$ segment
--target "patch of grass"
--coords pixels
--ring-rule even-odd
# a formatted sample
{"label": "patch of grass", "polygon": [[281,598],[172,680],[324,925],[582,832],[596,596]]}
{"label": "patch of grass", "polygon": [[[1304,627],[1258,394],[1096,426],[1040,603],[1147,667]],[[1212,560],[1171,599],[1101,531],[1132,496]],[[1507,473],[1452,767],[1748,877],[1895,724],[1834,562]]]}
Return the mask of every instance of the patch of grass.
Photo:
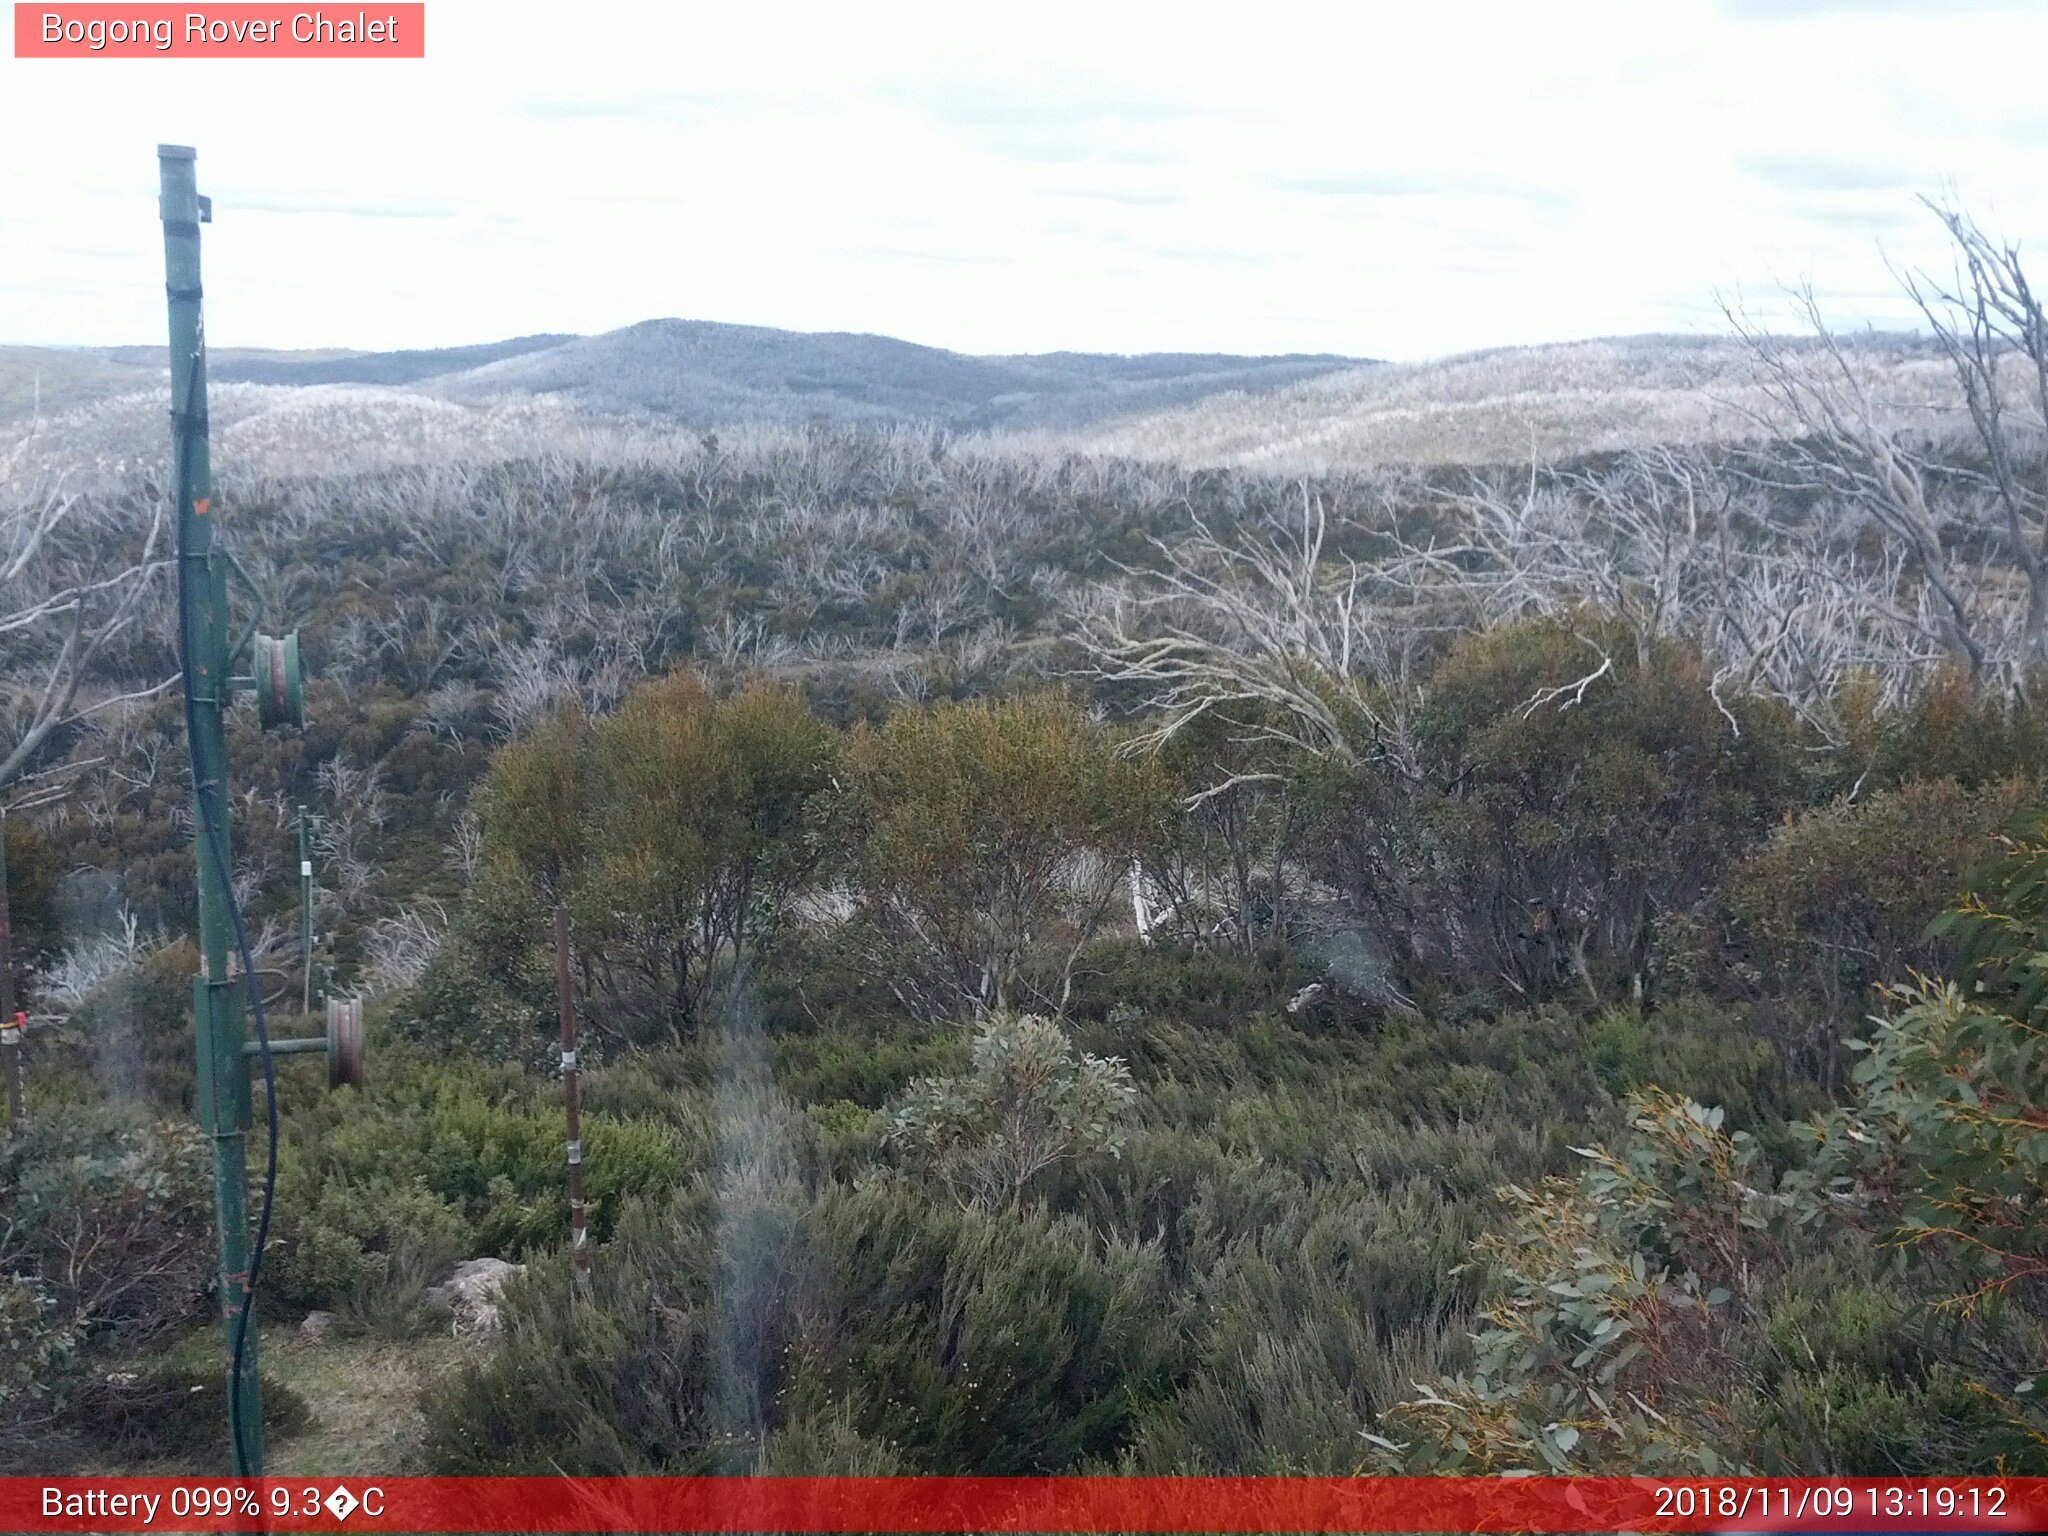
{"label": "patch of grass", "polygon": [[[466,1356],[466,1346],[449,1335],[394,1341],[371,1337],[336,1337],[311,1342],[289,1328],[264,1329],[260,1342],[266,1428],[265,1471],[272,1476],[410,1475],[425,1471],[421,1450],[424,1422],[417,1405],[424,1388]],[[185,1475],[226,1471],[229,1457],[223,1393],[224,1373],[219,1333],[208,1328],[192,1330],[158,1355],[114,1367],[112,1382],[103,1374],[91,1390],[81,1420],[48,1448],[74,1475]]]}
{"label": "patch of grass", "polygon": [[424,1337],[400,1343],[372,1337],[307,1341],[292,1332],[265,1336],[266,1365],[301,1398],[310,1416],[306,1430],[273,1446],[266,1469],[276,1475],[300,1476],[411,1475],[426,1471],[421,1451],[424,1423],[418,1404],[422,1390],[466,1356],[466,1346],[451,1337]]}

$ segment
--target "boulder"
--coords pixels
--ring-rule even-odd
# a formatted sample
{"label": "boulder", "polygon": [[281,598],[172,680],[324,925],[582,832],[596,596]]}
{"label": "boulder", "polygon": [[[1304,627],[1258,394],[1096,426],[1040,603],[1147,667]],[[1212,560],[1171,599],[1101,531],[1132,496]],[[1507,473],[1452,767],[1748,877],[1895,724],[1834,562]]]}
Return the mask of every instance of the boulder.
{"label": "boulder", "polygon": [[511,1279],[525,1272],[526,1266],[491,1257],[481,1257],[459,1263],[445,1281],[429,1290],[428,1295],[445,1303],[452,1311],[454,1331],[459,1335],[496,1332],[500,1326],[499,1301],[504,1285]]}
{"label": "boulder", "polygon": [[1304,987],[1293,996],[1286,1006],[1286,1012],[1291,1015],[1299,1014],[1303,1009],[1321,1001],[1328,991],[1324,983],[1318,982]]}

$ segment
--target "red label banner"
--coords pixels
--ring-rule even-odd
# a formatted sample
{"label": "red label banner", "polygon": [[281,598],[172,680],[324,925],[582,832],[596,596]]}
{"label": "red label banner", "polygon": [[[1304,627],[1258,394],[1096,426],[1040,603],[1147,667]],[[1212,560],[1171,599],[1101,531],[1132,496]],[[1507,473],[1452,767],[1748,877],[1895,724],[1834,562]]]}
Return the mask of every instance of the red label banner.
{"label": "red label banner", "polygon": [[245,3],[195,5],[19,3],[14,4],[14,54],[20,58],[425,58],[425,5],[375,3],[354,8]]}
{"label": "red label banner", "polygon": [[2048,1529],[2048,1478],[1871,1479],[1617,1478],[597,1478],[101,1479],[0,1477],[0,1529],[13,1532],[683,1532],[687,1533],[1186,1532],[1835,1532],[2024,1532]]}

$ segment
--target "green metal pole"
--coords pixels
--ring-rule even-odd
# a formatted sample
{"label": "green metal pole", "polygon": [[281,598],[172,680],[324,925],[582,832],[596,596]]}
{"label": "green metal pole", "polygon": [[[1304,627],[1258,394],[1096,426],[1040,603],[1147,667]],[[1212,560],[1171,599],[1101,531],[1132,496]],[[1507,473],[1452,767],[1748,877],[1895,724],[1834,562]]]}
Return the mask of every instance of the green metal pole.
{"label": "green metal pole", "polygon": [[[251,1244],[247,1208],[246,1151],[252,1095],[244,1056],[242,988],[229,974],[231,934],[226,874],[230,826],[224,717],[229,698],[228,563],[214,550],[201,281],[200,224],[211,212],[196,191],[194,149],[165,145],[158,149],[169,322],[173,441],[177,496],[181,638],[192,763],[202,971],[193,981],[199,1115],[212,1145],[223,1327],[231,1358],[244,1309],[254,1307],[248,1282]],[[238,1379],[230,1380],[231,1426],[240,1419],[239,1444],[230,1444],[235,1473],[259,1477],[262,1467],[262,1422],[255,1329],[251,1318]]]}
{"label": "green metal pole", "polygon": [[303,979],[302,1012],[310,1014],[313,960],[312,908],[312,870],[308,808],[301,804],[297,810],[297,824],[300,880],[302,904],[301,944]]}

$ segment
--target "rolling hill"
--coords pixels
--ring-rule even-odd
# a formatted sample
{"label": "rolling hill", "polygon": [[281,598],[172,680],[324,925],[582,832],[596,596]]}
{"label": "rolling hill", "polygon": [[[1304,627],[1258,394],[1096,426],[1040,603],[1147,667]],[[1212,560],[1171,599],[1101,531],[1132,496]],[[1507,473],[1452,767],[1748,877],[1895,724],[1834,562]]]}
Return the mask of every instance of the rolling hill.
{"label": "rolling hill", "polygon": [[604,411],[650,411],[698,427],[745,421],[923,421],[967,429],[1074,425],[1138,411],[1177,407],[1225,389],[1254,395],[1360,364],[1359,360],[1330,356],[1242,357],[1204,354],[972,356],[875,335],[789,331],[663,318],[495,361],[432,380],[427,387],[458,398],[474,399],[509,392],[563,394],[584,407]]}
{"label": "rolling hill", "polygon": [[[1242,467],[1301,474],[1402,463],[1505,463],[1642,447],[1773,436],[1790,426],[1759,386],[1752,357],[1740,341],[1724,337],[1647,335],[1482,351],[1438,360],[1337,370],[1261,395],[1224,391],[1175,409],[1143,412],[1063,435],[1061,446],[1196,467]],[[1844,339],[1880,413],[1903,422],[1935,426],[1961,406],[1950,368],[1926,337],[1877,334]]]}
{"label": "rolling hill", "polygon": [[[1110,355],[1066,352],[1036,356],[976,357],[879,336],[788,331],[664,318],[589,337],[541,334],[474,346],[380,352],[337,350],[290,352],[220,348],[208,358],[214,383],[310,388],[339,386],[393,389],[470,405],[508,396],[551,396],[590,413],[658,416],[691,427],[819,421],[837,424],[918,421],[964,430],[1072,427],[1132,413],[1182,407],[1225,389],[1251,397],[1361,363],[1333,356],[1241,357],[1205,354]],[[0,422],[78,405],[161,389],[165,366],[161,347],[0,348]]]}
{"label": "rolling hill", "polygon": [[[1505,463],[1639,447],[1774,436],[1789,427],[1757,383],[1752,357],[1727,337],[1641,336],[1490,350],[1426,362],[1393,364],[1317,355],[1250,357],[1208,354],[971,356],[874,335],[800,333],[704,322],[657,320],[590,337],[538,335],[467,347],[382,352],[217,350],[211,357],[222,460],[266,473],[327,472],[373,460],[414,463],[503,458],[589,430],[924,423],[1018,449],[1105,454],[1202,468],[1231,467],[1297,474],[1401,464]],[[0,441],[19,434],[34,411],[43,417],[33,452],[15,456],[18,468],[153,462],[165,451],[162,420],[165,367],[158,347],[0,349]],[[1938,427],[1959,408],[1950,371],[1926,337],[1866,335],[1847,343],[1877,409],[1901,425]]]}

